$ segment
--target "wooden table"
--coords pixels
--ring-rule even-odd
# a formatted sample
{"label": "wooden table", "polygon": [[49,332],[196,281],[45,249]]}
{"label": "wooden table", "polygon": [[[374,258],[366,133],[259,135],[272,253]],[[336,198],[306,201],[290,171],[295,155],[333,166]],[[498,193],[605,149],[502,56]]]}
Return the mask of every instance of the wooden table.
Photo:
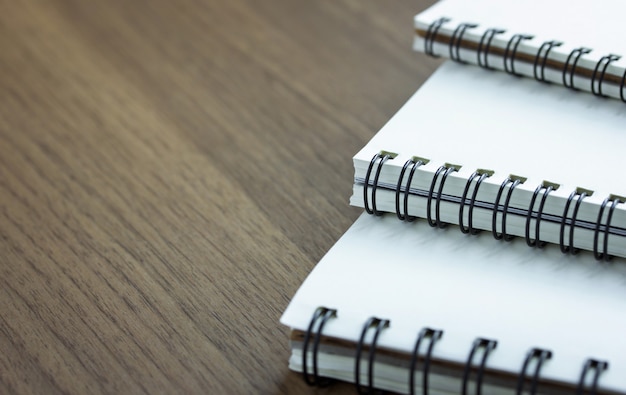
{"label": "wooden table", "polygon": [[[352,176],[352,155],[364,145],[437,66],[438,61],[411,51],[412,16],[432,2],[407,0],[269,1],[128,1],[2,1],[0,15],[0,393],[20,394],[175,393],[298,393],[309,391],[298,374],[288,371],[288,331],[278,320],[299,284],[361,211],[348,205]],[[328,391],[353,393],[352,387],[339,385]]]}

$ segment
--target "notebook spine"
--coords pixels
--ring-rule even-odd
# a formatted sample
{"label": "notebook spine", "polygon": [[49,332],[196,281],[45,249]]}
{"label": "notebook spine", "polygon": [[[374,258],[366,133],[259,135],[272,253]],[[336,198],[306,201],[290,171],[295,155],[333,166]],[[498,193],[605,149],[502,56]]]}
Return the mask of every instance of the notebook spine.
{"label": "notebook spine", "polygon": [[[378,341],[386,328],[391,324],[391,320],[372,316],[363,324],[354,355],[354,384],[359,394],[373,394],[375,389],[375,364]],[[307,330],[304,336],[302,358],[303,378],[306,383],[313,386],[327,386],[331,380],[320,376],[317,365],[320,341],[324,326],[329,319],[337,317],[337,310],[319,306],[314,312]],[[407,393],[412,395],[416,393],[416,378],[421,368],[421,393],[427,395],[429,391],[429,377],[433,351],[437,343],[442,340],[444,330],[425,327],[418,332],[410,358],[407,379]],[[478,337],[472,342],[462,373],[460,393],[464,395],[471,392],[468,388],[473,380],[475,387],[473,393],[477,394],[481,393],[485,375],[489,373],[488,358],[497,349],[498,340]],[[540,375],[542,364],[553,357],[553,351],[532,346],[527,352],[522,362],[519,373],[516,374],[516,393],[520,394],[527,388],[531,394],[536,394],[542,381]],[[600,374],[609,368],[608,361],[591,358],[586,358],[577,381],[572,381],[576,386],[576,394],[598,394]],[[364,349],[367,354],[366,385],[361,384],[361,366],[364,361]],[[310,357],[313,362],[313,373],[309,372],[307,361]],[[534,370],[529,374],[528,370],[534,363]],[[313,338],[313,346],[310,352],[309,344]],[[428,340],[426,347],[421,346]],[[418,366],[420,359],[422,364]],[[367,336],[372,332],[372,336]],[[365,341],[369,337],[370,341]]]}
{"label": "notebook spine", "polygon": [[[579,188],[576,188],[569,196],[564,209],[564,214],[561,221],[559,237],[559,245],[562,253],[567,254],[576,255],[579,251],[579,249],[574,247],[574,232],[575,228],[574,224],[576,221],[580,206],[585,197],[591,194],[592,192]],[[569,231],[569,240],[567,245],[565,245],[565,238],[566,216],[575,198],[576,202],[572,213]]]}
{"label": "notebook spine", "polygon": [[537,359],[534,372],[531,379],[530,390],[530,394],[535,394],[539,383],[539,374],[542,366],[545,361],[552,358],[552,352],[549,350],[538,348],[531,348],[527,354],[522,366],[520,376],[519,376],[516,389],[518,394],[521,394],[524,388],[526,372],[530,363],[533,359]]}
{"label": "notebook spine", "polygon": [[502,208],[501,231],[499,234],[497,231],[497,210],[494,210],[492,217],[492,234],[496,240],[501,240],[510,241],[515,237],[506,233],[506,219],[512,194],[515,188],[526,181],[524,178],[510,176],[505,179],[500,186],[494,206],[499,207],[503,190],[508,187],[507,194]]}
{"label": "notebook spine", "polygon": [[[377,341],[383,329],[389,327],[390,321],[386,319],[382,319],[375,317],[370,317],[363,326],[359,340],[357,344],[356,350],[354,370],[354,382],[358,393],[363,395],[373,393],[374,387],[374,364],[377,347]],[[368,381],[367,383],[367,387],[362,386],[360,382],[360,377],[361,357],[363,349],[365,346],[365,338],[369,331],[374,330],[373,337],[368,347],[367,374]]]}
{"label": "notebook spine", "polygon": [[[472,174],[468,179],[461,200],[459,212],[459,225],[462,232],[466,234],[470,234],[475,235],[481,231],[473,227],[473,212],[479,187],[485,179],[493,175],[493,171],[479,169]],[[468,209],[468,226],[464,227],[464,217],[463,215],[465,204],[470,187],[475,179],[477,180],[474,186],[473,192],[470,199]]]}
{"label": "notebook spine", "polygon": [[[448,225],[440,220],[440,212],[441,198],[443,195],[443,189],[447,179],[450,174],[459,170],[458,166],[446,163],[438,168],[432,180],[428,194],[427,201],[427,209],[426,214],[428,223],[431,227],[444,228]],[[435,220],[433,221],[431,217],[432,210],[431,209],[431,204],[433,199],[435,199]],[[434,191],[437,181],[441,177],[436,195],[434,195]]]}
{"label": "notebook spine", "polygon": [[422,380],[422,394],[427,394],[429,386],[428,382],[430,367],[430,363],[433,350],[436,343],[443,336],[443,331],[441,330],[424,327],[419,333],[412,352],[409,370],[409,391],[410,395],[415,395],[415,373],[418,368],[417,364],[421,342],[428,338],[429,342],[426,351],[423,355]]}
{"label": "notebook spine", "polygon": [[[426,202],[425,214],[409,213],[409,201],[413,183],[416,179],[417,169],[430,162],[427,158],[413,157],[404,162],[395,186],[395,214],[399,220],[410,222],[419,217],[425,218],[431,227],[444,228],[449,224],[442,220],[441,208],[446,182],[449,176],[461,169],[460,165],[445,163],[437,168],[424,195]],[[542,248],[548,243],[541,238],[542,223],[546,215],[544,211],[549,195],[560,188],[560,184],[544,181],[534,188],[528,207],[522,209],[525,218],[524,237],[527,246],[535,248]],[[608,261],[612,259],[609,249],[609,236],[617,233],[611,223],[616,208],[619,204],[626,203],[626,197],[610,194],[599,207],[595,223],[586,224],[586,228],[593,231],[592,253],[597,261]],[[507,217],[515,211],[510,204],[517,187],[527,182],[525,177],[510,175],[500,185],[494,202],[487,202],[491,210],[491,233],[496,240],[512,241],[515,236],[507,232]],[[575,231],[580,225],[578,218],[579,210],[584,199],[593,195],[593,191],[577,187],[569,196],[562,212],[557,218],[559,226],[559,248],[565,254],[577,254],[580,250],[575,246],[574,237]],[[468,177],[462,194],[458,200],[458,225],[462,233],[476,235],[482,230],[474,227],[473,219],[479,190],[484,181],[494,174],[493,170],[478,169]],[[363,184],[363,205],[368,213],[380,216],[385,212],[379,209],[376,198],[379,185],[379,177],[386,162],[395,158],[398,154],[382,151],[373,156],[369,163]],[[467,224],[464,222],[467,212]]]}
{"label": "notebook spine", "polygon": [[330,318],[336,317],[336,310],[324,308],[320,307],[315,311],[305,334],[303,345],[303,356],[307,355],[309,345],[311,336],[313,336],[313,372],[312,377],[308,372],[307,361],[306,357],[302,359],[303,373],[304,380],[308,385],[313,386],[323,387],[330,384],[330,380],[323,379],[318,372],[318,361],[317,357],[321,338],[321,334],[325,325]]}
{"label": "notebook spine", "polygon": [[[536,37],[528,34],[512,34],[504,46],[495,46],[493,40],[498,36],[508,32],[504,29],[487,27],[477,41],[465,39],[469,30],[480,28],[480,24],[464,22],[441,29],[453,20],[444,16],[432,22],[424,32],[416,28],[416,35],[423,38],[423,51],[433,57],[439,57],[446,52],[437,52],[434,44],[440,44],[448,47],[446,56],[455,61],[463,64],[472,63],[489,70],[500,69],[512,75],[523,76],[516,70],[515,63],[520,62],[532,64],[532,76],[538,81],[547,83],[552,82],[546,78],[545,71],[546,67],[558,70],[561,74],[561,84],[573,90],[580,90],[581,86],[575,86],[574,76],[580,76],[590,79],[590,85],[584,89],[598,96],[608,96],[603,90],[603,84],[610,83],[619,87],[619,93],[610,94],[626,103],[626,68],[621,76],[608,73],[609,66],[614,62],[621,59],[622,55],[608,54],[600,57],[593,68],[579,68],[579,61],[592,52],[592,48],[578,47],[570,51],[565,62],[551,56],[553,49],[562,46],[563,42],[555,40],[551,40],[541,43],[533,55],[519,51],[520,44]],[[498,68],[489,60],[490,56],[501,56],[501,64]],[[464,57],[461,50],[476,52],[476,59]],[[442,30],[448,31],[452,33],[442,33]]]}

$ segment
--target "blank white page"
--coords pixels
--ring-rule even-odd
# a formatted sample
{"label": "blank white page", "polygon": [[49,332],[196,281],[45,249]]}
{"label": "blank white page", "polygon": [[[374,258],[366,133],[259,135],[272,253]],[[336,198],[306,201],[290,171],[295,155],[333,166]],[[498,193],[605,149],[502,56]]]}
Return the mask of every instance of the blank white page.
{"label": "blank white page", "polygon": [[623,169],[626,165],[626,106],[619,101],[599,98],[582,92],[573,92],[561,86],[543,84],[524,78],[515,78],[503,73],[491,72],[477,67],[457,64],[450,61],[443,64],[372,139],[354,157],[356,172],[363,177],[371,157],[382,149],[400,154],[388,165],[400,168],[406,160],[415,155],[430,159],[430,166],[435,168],[447,162],[463,166],[461,173],[469,174],[479,168],[496,170],[496,174],[491,180],[502,179],[510,174],[527,177],[533,190],[544,179],[560,184],[567,195],[577,187],[592,189],[601,199],[611,194],[626,195]]}

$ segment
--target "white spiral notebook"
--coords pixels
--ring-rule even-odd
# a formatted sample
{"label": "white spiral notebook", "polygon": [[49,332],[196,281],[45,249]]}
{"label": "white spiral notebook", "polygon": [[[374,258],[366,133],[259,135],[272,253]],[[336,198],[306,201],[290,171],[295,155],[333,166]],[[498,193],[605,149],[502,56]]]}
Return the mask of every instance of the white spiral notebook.
{"label": "white spiral notebook", "polygon": [[621,21],[626,5],[612,0],[574,5],[564,1],[444,0],[415,17],[415,48],[434,56],[450,57],[373,138],[353,157],[354,171],[352,203],[366,211],[309,274],[280,319],[291,331],[292,354],[288,365],[312,385],[323,386],[335,379],[354,383],[359,394],[374,393],[376,389],[412,394],[626,394],[626,356],[623,339],[626,329],[626,184],[624,176],[626,137],[626,105],[623,101],[626,64],[621,58]]}
{"label": "white spiral notebook", "polygon": [[567,253],[585,248],[602,261],[613,256],[626,256],[626,184],[621,173],[626,157],[626,105],[620,101],[600,98],[581,92],[573,92],[562,86],[539,84],[530,79],[518,78],[449,61],[444,63],[354,158],[355,176],[352,204],[366,208],[370,211],[396,213],[399,218],[421,217],[436,228],[451,223],[470,233],[485,230],[479,237],[490,235],[507,240],[514,236],[522,237],[531,246],[540,247],[547,242],[555,244]]}
{"label": "white spiral notebook", "polygon": [[545,81],[564,85],[572,89],[578,89],[602,96],[608,96],[626,101],[626,44],[623,39],[623,20],[626,7],[622,0],[600,0],[592,2],[555,0],[526,0],[522,2],[511,0],[442,0],[414,17],[415,34],[414,49],[435,56],[445,57],[461,62]]}
{"label": "white spiral notebook", "polygon": [[[422,224],[401,222],[392,216],[379,217],[363,214],[317,265],[299,289],[281,318],[281,322],[291,328],[292,355],[289,364],[293,370],[302,371],[306,363],[308,381],[323,384],[325,376],[354,383],[357,363],[359,367],[358,385],[367,394],[369,386],[401,393],[422,393],[425,375],[430,394],[457,394],[461,393],[512,394],[522,382],[522,390],[529,391],[534,385],[539,393],[558,394],[590,393],[595,384],[598,393],[626,393],[626,355],[623,341],[626,323],[626,265],[599,265],[590,255],[566,256],[556,249],[532,250],[519,240],[506,244],[482,238],[474,238],[451,229],[435,232]],[[423,338],[415,366],[411,369],[411,357],[420,332],[426,328],[441,334],[428,358],[429,370],[424,374],[425,359],[432,336]],[[309,328],[312,318],[319,307],[336,310],[320,330],[321,317]],[[377,318],[362,341],[362,356],[357,360],[356,354],[364,324],[372,317]],[[379,321],[384,325],[374,345],[372,339]],[[307,360],[303,361],[303,344],[308,329]],[[473,345],[477,345],[473,358],[469,358]]]}

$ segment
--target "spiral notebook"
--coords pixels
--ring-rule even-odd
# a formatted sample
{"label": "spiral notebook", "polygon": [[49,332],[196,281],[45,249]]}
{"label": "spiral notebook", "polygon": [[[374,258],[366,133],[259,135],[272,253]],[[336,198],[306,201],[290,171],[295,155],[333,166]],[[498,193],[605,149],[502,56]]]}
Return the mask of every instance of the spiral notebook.
{"label": "spiral notebook", "polygon": [[579,89],[600,96],[608,96],[626,101],[626,45],[623,39],[623,18],[625,7],[622,0],[600,0],[592,2],[553,0],[526,0],[522,2],[511,0],[442,0],[415,17],[415,34],[414,49],[435,56],[447,57],[458,62],[473,64],[488,69],[505,71],[510,74],[530,77],[541,81],[558,83],[572,89]]}
{"label": "spiral notebook", "polygon": [[[323,386],[336,379],[355,383],[358,393],[372,393],[375,388],[401,393],[444,394],[573,393],[626,394],[626,359],[621,340],[626,329],[626,184],[622,173],[626,143],[626,105],[621,101],[624,67],[617,55],[606,57],[599,43],[621,45],[604,25],[581,28],[589,19],[620,15],[618,3],[606,0],[599,8],[585,12],[566,2],[455,1],[445,0],[416,17],[416,48],[421,46],[429,55],[450,57],[367,144],[353,157],[354,171],[352,203],[366,211],[316,266],[297,292],[280,320],[291,329],[292,354],[288,365],[311,385]],[[553,34],[544,28],[556,17],[559,7],[566,7]],[[593,46],[594,50],[571,51],[584,45]]]}
{"label": "spiral notebook", "polygon": [[[292,355],[289,364],[294,371],[306,370],[309,383],[323,384],[328,377],[356,383],[363,394],[373,387],[401,393],[424,393],[423,386],[431,394],[457,394],[461,393],[510,394],[516,389],[552,394],[590,393],[593,388],[600,394],[626,393],[626,354],[622,349],[626,324],[626,265],[600,265],[584,253],[575,257],[562,255],[557,249],[540,250],[529,249],[521,243],[494,243],[485,238],[472,238],[459,232],[447,231],[445,237],[418,223],[399,222],[392,216],[379,217],[363,214],[317,265],[299,289],[280,321],[291,328]],[[418,351],[414,351],[421,335]]]}
{"label": "spiral notebook", "polygon": [[590,94],[571,91],[562,86],[541,84],[527,78],[513,78],[507,75],[449,61],[444,63],[354,158],[355,176],[351,203],[376,213],[393,212],[401,219],[424,218],[435,228],[454,223],[460,231],[473,234],[485,230],[480,236],[508,240],[518,235],[531,247],[540,247],[551,242],[569,254],[583,248],[600,260],[626,255],[626,183],[622,182],[626,142],[626,106],[621,101],[598,98]]}

